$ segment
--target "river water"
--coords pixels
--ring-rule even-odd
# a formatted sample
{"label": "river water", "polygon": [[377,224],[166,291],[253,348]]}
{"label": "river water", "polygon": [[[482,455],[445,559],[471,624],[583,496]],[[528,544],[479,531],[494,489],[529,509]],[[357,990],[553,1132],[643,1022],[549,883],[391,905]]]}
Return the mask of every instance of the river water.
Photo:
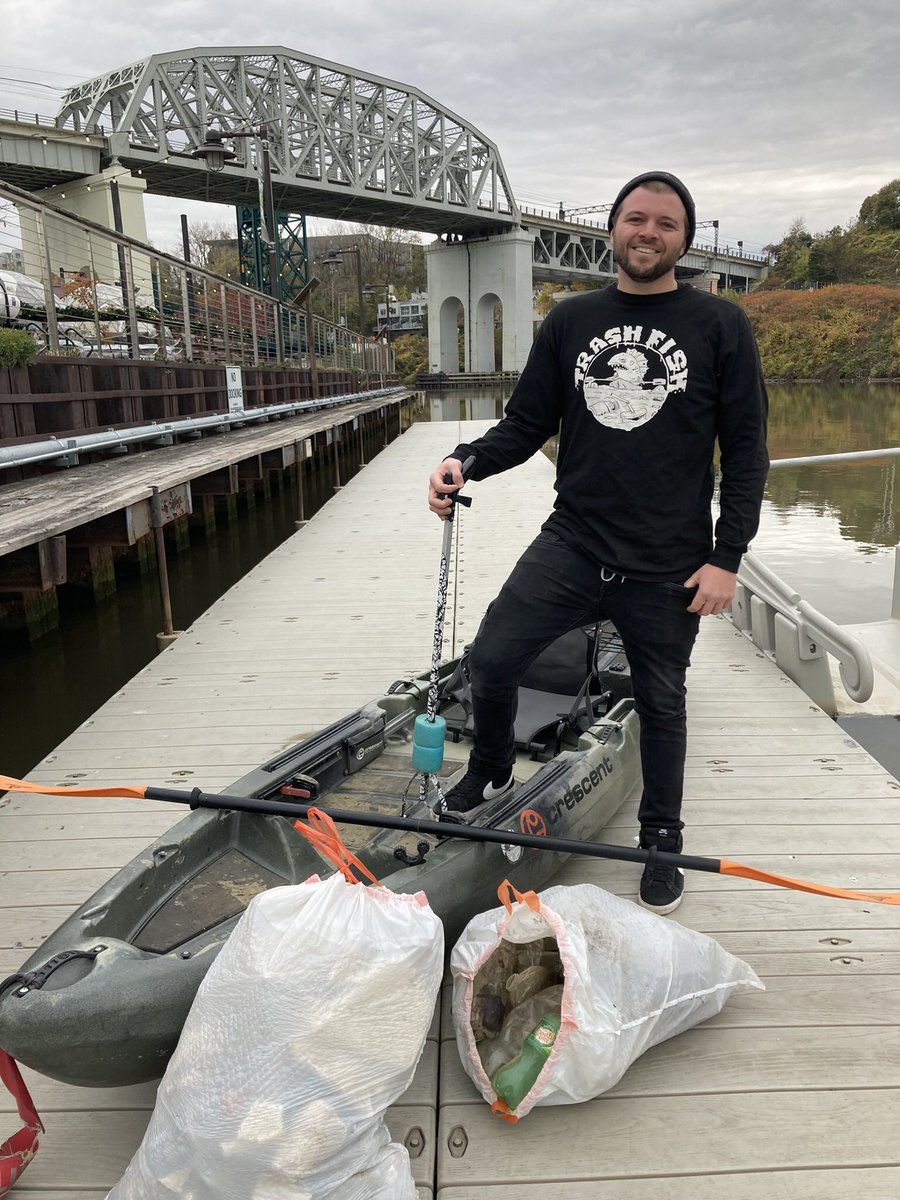
{"label": "river water", "polygon": [[[809,602],[838,623],[883,620],[890,615],[894,549],[900,539],[900,459],[893,457],[861,463],[772,468],[759,533],[752,548]],[[121,574],[116,595],[98,607],[82,605],[63,588],[60,629],[28,647],[0,646],[0,773],[16,775],[27,772],[152,658],[161,621],[156,577]],[[900,385],[827,385],[770,386],[770,454],[772,459],[900,446]],[[190,549],[168,559],[175,626],[184,628],[294,530],[297,500],[291,488],[243,509],[236,521],[219,526],[215,539],[198,534]],[[420,420],[494,419],[502,415],[505,396],[499,392],[429,393]],[[845,722],[852,733],[900,778],[900,724],[890,719],[858,718]],[[323,478],[315,494],[307,495],[307,516],[333,493]],[[434,464],[422,462],[423,481]]]}

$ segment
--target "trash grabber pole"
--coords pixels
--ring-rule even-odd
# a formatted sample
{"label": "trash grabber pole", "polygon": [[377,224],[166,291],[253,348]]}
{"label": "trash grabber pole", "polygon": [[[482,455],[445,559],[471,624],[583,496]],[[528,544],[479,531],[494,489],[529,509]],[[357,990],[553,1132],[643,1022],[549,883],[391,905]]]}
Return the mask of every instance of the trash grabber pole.
{"label": "trash grabber pole", "polygon": [[556,838],[453,822],[424,820],[332,808],[298,800],[282,801],[271,798],[262,799],[204,792],[198,788],[187,791],[151,786],[91,787],[49,787],[0,775],[0,789],[48,795],[99,796],[121,796],[184,804],[190,807],[231,810],[301,819],[312,809],[324,813],[337,823],[407,831],[444,838],[454,837],[474,841],[646,864],[653,857],[662,865],[738,877],[789,889],[837,898],[900,906],[900,893],[873,893],[840,888],[763,871],[724,859],[718,859],[595,842]]}
{"label": "trash grabber pole", "polygon": [[[435,775],[442,765],[446,723],[437,714],[439,669],[441,662],[444,624],[448,587],[449,567],[454,517],[457,504],[471,506],[471,498],[457,493],[447,493],[451,500],[451,509],[444,522],[429,688],[425,713],[417,718],[414,725],[412,759],[413,766],[421,775],[419,798],[422,804],[426,804],[431,776],[435,776],[435,784],[440,788]],[[460,466],[464,481],[475,465],[475,457],[471,456]],[[444,483],[452,483],[452,478],[445,474]]]}

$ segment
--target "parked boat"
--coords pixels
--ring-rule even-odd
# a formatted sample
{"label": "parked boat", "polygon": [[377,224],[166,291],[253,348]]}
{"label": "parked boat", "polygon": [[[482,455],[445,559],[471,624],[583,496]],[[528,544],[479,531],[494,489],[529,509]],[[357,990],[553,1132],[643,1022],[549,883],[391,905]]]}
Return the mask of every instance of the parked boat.
{"label": "parked boat", "polygon": [[[200,982],[251,898],[265,889],[327,874],[333,869],[294,828],[294,817],[205,810],[194,811],[129,863],[53,933],[17,974],[0,985],[0,1045],[17,1059],[47,1076],[78,1086],[116,1086],[161,1076]],[[580,840],[595,839],[639,781],[638,724],[624,658],[608,637],[601,667],[579,696],[545,690],[538,705],[533,685],[527,708],[532,715],[543,705],[543,733],[529,729],[522,738],[516,775],[522,786],[479,815],[479,826]],[[425,710],[429,680],[424,676],[392,685],[387,693],[251,772],[228,790],[236,796],[278,799],[307,795],[321,807],[423,819],[433,814],[419,799],[409,756],[415,718]],[[478,843],[417,832],[344,824],[339,827],[346,844],[384,885],[398,892],[425,891],[451,945],[472,915],[496,905],[496,888],[506,876],[520,889],[544,887],[568,856],[519,846]],[[460,703],[458,662],[442,667],[440,679],[448,727],[464,735],[467,715]],[[450,786],[469,750],[464,741],[446,747],[441,783]]]}

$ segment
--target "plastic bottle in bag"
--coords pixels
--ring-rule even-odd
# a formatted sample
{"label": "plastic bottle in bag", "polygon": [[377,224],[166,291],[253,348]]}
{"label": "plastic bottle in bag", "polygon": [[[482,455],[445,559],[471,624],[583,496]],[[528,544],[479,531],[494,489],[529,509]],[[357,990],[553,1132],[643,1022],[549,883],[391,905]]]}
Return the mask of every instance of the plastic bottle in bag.
{"label": "plastic bottle in bag", "polygon": [[478,1044],[478,1050],[485,1073],[489,1079],[518,1053],[526,1036],[544,1016],[561,1011],[564,989],[560,983],[530,998],[506,1015],[500,1032],[495,1036],[486,1039]]}
{"label": "plastic bottle in bag", "polygon": [[561,1016],[559,1012],[546,1015],[528,1034],[518,1055],[498,1069],[490,1082],[498,1098],[504,1102],[510,1111],[514,1111],[532,1088],[551,1053],[561,1024]]}

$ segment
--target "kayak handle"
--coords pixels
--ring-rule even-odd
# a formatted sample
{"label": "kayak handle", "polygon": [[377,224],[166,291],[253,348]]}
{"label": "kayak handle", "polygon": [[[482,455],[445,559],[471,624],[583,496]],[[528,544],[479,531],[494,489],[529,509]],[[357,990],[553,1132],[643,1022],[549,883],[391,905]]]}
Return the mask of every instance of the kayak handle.
{"label": "kayak handle", "polygon": [[77,950],[69,950],[58,953],[52,957],[38,969],[27,972],[20,972],[10,976],[0,984],[0,993],[15,983],[20,983],[12,994],[22,998],[34,990],[40,990],[59,967],[70,961],[77,959],[87,959],[93,962],[102,951],[107,949],[107,945],[98,945],[87,951]]}

